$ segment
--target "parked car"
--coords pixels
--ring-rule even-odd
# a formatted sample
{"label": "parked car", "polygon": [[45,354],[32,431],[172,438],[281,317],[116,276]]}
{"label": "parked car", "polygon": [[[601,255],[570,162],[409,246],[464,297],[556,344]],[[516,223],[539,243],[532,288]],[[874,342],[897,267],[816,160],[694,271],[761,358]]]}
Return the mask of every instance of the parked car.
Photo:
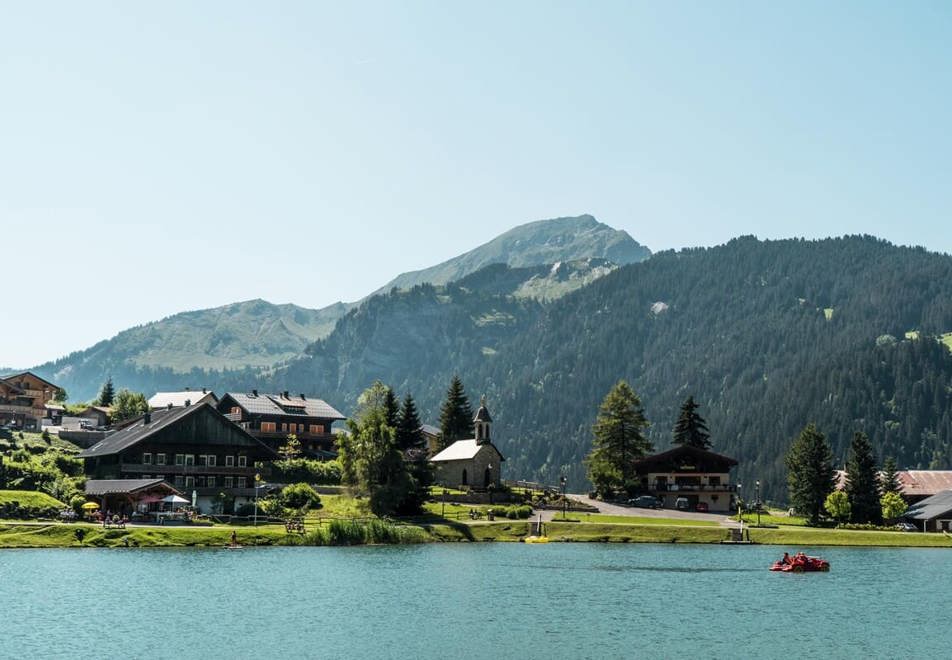
{"label": "parked car", "polygon": [[699,502],[696,506],[696,511],[705,513],[709,512],[709,507],[708,503],[704,502]]}
{"label": "parked car", "polygon": [[675,506],[677,510],[686,511],[690,511],[690,504],[688,498],[684,497],[678,497],[675,502]]}
{"label": "parked car", "polygon": [[896,525],[896,527],[898,530],[906,532],[916,532],[920,530],[913,524],[909,522],[901,522]]}
{"label": "parked car", "polygon": [[643,508],[661,508],[661,502],[656,498],[649,495],[645,495],[627,500],[627,505]]}

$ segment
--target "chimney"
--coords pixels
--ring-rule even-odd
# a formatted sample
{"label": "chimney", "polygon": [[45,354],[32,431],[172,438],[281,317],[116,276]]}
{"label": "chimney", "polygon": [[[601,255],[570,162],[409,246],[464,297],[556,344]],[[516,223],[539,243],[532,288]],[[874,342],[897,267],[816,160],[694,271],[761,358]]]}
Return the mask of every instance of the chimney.
{"label": "chimney", "polygon": [[143,425],[147,425],[151,423],[151,412],[146,412],[143,417]]}
{"label": "chimney", "polygon": [[207,394],[207,390],[204,386],[202,389],[202,393],[205,394]]}
{"label": "chimney", "polygon": [[185,402],[185,407],[189,407],[191,405],[191,401],[190,399],[186,399]]}
{"label": "chimney", "polygon": [[258,391],[257,389],[253,389],[252,391],[252,395],[253,397],[257,397],[258,395]]}
{"label": "chimney", "polygon": [[304,393],[300,393],[300,396],[301,400],[306,400],[305,394]]}
{"label": "chimney", "polygon": [[172,410],[173,406],[172,401],[168,402],[167,407],[168,410]]}
{"label": "chimney", "polygon": [[187,386],[183,389],[187,392],[190,391],[190,387],[188,386]]}
{"label": "chimney", "polygon": [[283,394],[283,396],[285,399],[289,399],[289,391],[284,391]]}

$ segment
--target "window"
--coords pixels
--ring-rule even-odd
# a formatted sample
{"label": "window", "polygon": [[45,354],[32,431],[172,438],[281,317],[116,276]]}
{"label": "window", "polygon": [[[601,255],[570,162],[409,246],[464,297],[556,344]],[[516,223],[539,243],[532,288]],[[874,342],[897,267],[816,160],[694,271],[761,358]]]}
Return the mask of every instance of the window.
{"label": "window", "polygon": [[201,476],[197,477],[197,486],[200,488],[204,488],[206,484],[206,479],[204,476]]}
{"label": "window", "polygon": [[156,454],[156,464],[159,465],[165,465],[166,463],[166,454],[164,453],[160,453]]}
{"label": "window", "polygon": [[175,454],[175,465],[184,465],[184,454]]}
{"label": "window", "polygon": [[176,475],[174,479],[175,485],[180,487],[184,486],[184,477],[181,475]]}
{"label": "window", "polygon": [[188,466],[194,466],[195,464],[195,455],[188,454],[186,455],[185,456],[185,465]]}
{"label": "window", "polygon": [[162,474],[156,474],[154,478],[159,479],[163,479],[164,481],[165,476]]}
{"label": "window", "polygon": [[241,467],[246,467],[247,465],[247,457],[242,455],[238,457],[238,466]]}
{"label": "window", "polygon": [[195,478],[192,476],[189,476],[185,477],[185,487],[190,488],[194,487],[195,483]]}
{"label": "window", "polygon": [[225,477],[224,478],[224,487],[227,488],[232,488],[233,486],[233,477],[227,476]]}
{"label": "window", "polygon": [[234,456],[232,455],[227,455],[225,458],[225,463],[226,467],[233,467],[234,465]]}
{"label": "window", "polygon": [[282,432],[287,432],[288,430],[288,424],[286,423],[282,423]]}
{"label": "window", "polygon": [[311,424],[310,427],[310,433],[315,434],[319,434],[324,433],[324,429],[323,425]]}
{"label": "window", "polygon": [[237,487],[240,488],[245,488],[246,486],[246,478],[244,477],[237,477]]}
{"label": "window", "polygon": [[272,422],[260,422],[260,432],[276,432],[276,423]]}
{"label": "window", "polygon": [[233,406],[230,411],[231,414],[238,415],[240,416],[241,412],[241,408],[238,406]]}
{"label": "window", "polygon": [[708,477],[708,482],[710,486],[720,486],[720,476],[713,476],[713,475]]}
{"label": "window", "polygon": [[142,454],[142,463],[146,465],[148,465],[152,464],[152,454],[147,452]]}
{"label": "window", "polygon": [[208,455],[207,458],[207,465],[211,467],[212,467],[216,466],[217,462],[217,456],[213,455]]}
{"label": "window", "polygon": [[207,479],[207,486],[211,488],[216,486],[216,477],[214,476],[208,476]]}
{"label": "window", "polygon": [[198,465],[201,466],[205,466],[206,464],[206,455],[199,455],[198,458]]}

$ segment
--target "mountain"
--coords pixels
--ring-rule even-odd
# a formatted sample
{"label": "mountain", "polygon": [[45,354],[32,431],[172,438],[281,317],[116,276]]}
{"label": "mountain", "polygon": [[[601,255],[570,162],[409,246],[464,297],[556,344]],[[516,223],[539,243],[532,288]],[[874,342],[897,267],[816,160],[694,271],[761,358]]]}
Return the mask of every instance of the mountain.
{"label": "mountain", "polygon": [[599,222],[589,214],[576,217],[566,217],[532,222],[513,228],[490,241],[468,252],[426,269],[401,274],[375,293],[387,292],[393,288],[404,289],[423,283],[442,284],[456,281],[491,264],[503,264],[513,267],[531,267],[592,258],[600,258],[622,265],[643,261],[651,256],[650,250],[640,244],[624,231],[614,229]]}
{"label": "mountain", "polygon": [[[182,313],[119,333],[116,337],[60,359],[33,368],[37,372],[65,387],[75,401],[94,397],[101,383],[111,375],[119,386],[146,391],[223,382],[254,383],[259,371],[299,356],[307,345],[330,334],[338,320],[361,303],[339,303],[317,310],[256,300],[216,308]],[[617,268],[618,264],[645,258],[651,253],[625,234],[595,221],[591,216],[539,221],[516,228],[485,245],[431,269],[399,277],[381,291],[389,292],[395,282],[430,272],[436,282],[451,272],[463,278],[490,264],[496,267],[489,278],[504,278],[490,285],[518,298],[553,299],[585,285]],[[470,281],[469,286],[490,287],[489,279],[484,282]],[[507,270],[506,263],[519,267]]]}
{"label": "mountain", "polygon": [[321,310],[311,310],[289,304],[277,305],[261,300],[251,300],[216,308],[182,313],[124,331],[89,348],[34,368],[36,372],[66,388],[72,399],[83,400],[95,396],[102,382],[111,375],[117,385],[141,389],[158,373],[192,386],[202,386],[201,382],[190,383],[187,379],[205,371],[267,366],[301,354],[306,346],[329,333],[345,308],[341,303]]}
{"label": "mountain", "polygon": [[341,409],[350,410],[359,393],[376,377],[414,395],[427,422],[435,422],[442,394],[453,373],[460,373],[472,399],[486,392],[496,423],[494,432],[511,476],[556,482],[564,471],[575,488],[584,486],[583,458],[590,447],[592,424],[600,401],[617,379],[627,379],[641,396],[652,424],[650,436],[658,450],[667,449],[680,402],[693,393],[711,428],[715,449],[740,459],[741,481],[761,480],[765,495],[781,502],[785,497],[784,456],[796,432],[813,420],[827,433],[841,462],[853,431],[868,432],[880,456],[892,455],[905,466],[952,468],[952,354],[937,339],[952,329],[952,257],[896,246],[867,236],[837,239],[762,241],[746,236],[719,247],[657,253],[650,260],[620,268],[548,304],[513,296],[512,271],[491,267],[445,287],[423,286],[378,297],[342,318],[332,333],[273,374],[275,387],[306,391],[313,386]]}

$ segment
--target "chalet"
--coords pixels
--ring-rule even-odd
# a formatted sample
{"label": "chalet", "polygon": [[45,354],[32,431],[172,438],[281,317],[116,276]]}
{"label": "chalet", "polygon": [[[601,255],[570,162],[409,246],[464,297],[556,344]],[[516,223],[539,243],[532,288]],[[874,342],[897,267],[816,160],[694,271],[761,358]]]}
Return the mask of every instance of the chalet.
{"label": "chalet", "polygon": [[111,408],[103,406],[89,406],[78,415],[82,419],[87,420],[88,426],[97,427],[104,427],[108,425],[111,412]]}
{"label": "chalet", "polygon": [[163,498],[173,494],[186,499],[182,493],[160,478],[140,479],[86,480],[85,493],[88,500],[98,502],[102,513],[114,513],[137,521],[137,515],[144,514],[161,502]]}
{"label": "chalet", "polygon": [[321,399],[307,397],[303,394],[292,396],[286,391],[280,394],[259,394],[256,389],[249,393],[225,393],[217,405],[217,409],[240,427],[275,451],[285,444],[289,435],[295,434],[305,455],[325,458],[332,454],[335,445],[332,427],[333,422],[346,419],[343,415]]}
{"label": "chalet", "polygon": [[11,425],[20,429],[39,430],[47,413],[46,405],[55,400],[60,388],[54,384],[30,372],[23,372],[0,378],[0,425]]}
{"label": "chalet", "polygon": [[149,408],[154,410],[172,407],[184,407],[187,405],[199,405],[205,403],[209,403],[215,406],[218,402],[218,397],[212,392],[204,388],[200,390],[191,390],[187,388],[180,392],[158,392],[151,397],[148,401]]}
{"label": "chalet", "polygon": [[138,480],[163,479],[190,497],[194,490],[200,510],[209,511],[213,499],[221,493],[240,502],[254,498],[256,463],[275,459],[274,452],[221,414],[210,404],[152,411],[139,418],[132,424],[116,432],[79,454],[84,461],[86,476],[92,480],[134,479]]}
{"label": "chalet", "polygon": [[737,460],[712,452],[685,445],[681,445],[667,451],[640,459],[634,463],[636,474],[643,492],[653,495],[667,508],[676,508],[677,498],[687,498],[689,509],[694,511],[700,503],[706,504],[710,512],[728,512],[731,508],[736,486],[730,483],[730,469],[738,464]]}
{"label": "chalet", "polygon": [[420,431],[423,436],[428,456],[432,456],[436,454],[440,451],[440,446],[442,433],[440,428],[426,424],[420,426]]}
{"label": "chalet", "polygon": [[501,478],[501,464],[505,459],[491,441],[491,431],[492,419],[485,402],[485,397],[482,397],[480,406],[474,418],[475,438],[455,441],[430,459],[435,468],[435,483],[448,487],[471,487],[477,489],[485,489],[491,485],[498,486]]}

